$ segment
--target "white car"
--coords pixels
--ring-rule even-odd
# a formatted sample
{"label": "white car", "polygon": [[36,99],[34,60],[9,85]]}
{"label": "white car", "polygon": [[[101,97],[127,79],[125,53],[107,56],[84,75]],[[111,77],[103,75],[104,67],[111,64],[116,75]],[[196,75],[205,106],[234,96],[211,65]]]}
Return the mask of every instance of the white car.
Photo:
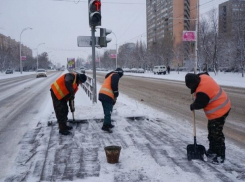
{"label": "white car", "polygon": [[154,66],[153,71],[154,74],[164,74],[165,75],[167,71],[167,67],[164,65],[160,65],[158,66]]}
{"label": "white car", "polygon": [[137,73],[137,68],[132,68],[131,71],[133,73]]}
{"label": "white car", "polygon": [[131,72],[131,69],[129,68],[123,68],[123,71],[126,72]]}
{"label": "white car", "polygon": [[137,73],[145,73],[145,70],[142,68],[138,68]]}
{"label": "white car", "polygon": [[36,78],[43,77],[47,77],[47,73],[45,69],[38,69],[36,73]]}

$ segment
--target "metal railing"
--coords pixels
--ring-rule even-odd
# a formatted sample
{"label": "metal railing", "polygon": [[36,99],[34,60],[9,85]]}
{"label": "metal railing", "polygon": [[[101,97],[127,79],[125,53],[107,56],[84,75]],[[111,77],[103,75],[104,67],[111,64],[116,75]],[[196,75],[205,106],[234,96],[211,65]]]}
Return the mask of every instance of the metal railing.
{"label": "metal railing", "polygon": [[[87,75],[86,74],[87,78],[86,82],[82,84],[82,88],[83,88],[85,92],[88,96],[90,99],[91,100],[93,100],[93,78]],[[75,71],[71,71],[69,72],[74,72],[78,74],[81,74],[81,72],[77,70]]]}
{"label": "metal railing", "polygon": [[89,96],[90,100],[93,100],[93,78],[87,75],[86,74],[87,78],[86,82],[82,84],[82,87],[87,95]]}

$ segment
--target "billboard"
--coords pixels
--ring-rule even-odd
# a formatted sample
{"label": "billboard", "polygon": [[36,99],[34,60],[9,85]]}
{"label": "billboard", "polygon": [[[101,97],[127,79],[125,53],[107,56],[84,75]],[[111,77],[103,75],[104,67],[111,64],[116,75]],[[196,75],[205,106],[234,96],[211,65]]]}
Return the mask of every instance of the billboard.
{"label": "billboard", "polygon": [[21,56],[21,60],[23,61],[26,60],[26,56]]}
{"label": "billboard", "polygon": [[183,31],[183,38],[182,36],[183,40],[184,41],[196,41],[196,32],[194,31]]}
{"label": "billboard", "polygon": [[75,58],[67,58],[67,61],[68,69],[75,69]]}
{"label": "billboard", "polygon": [[111,53],[110,58],[115,58],[116,60],[116,54],[112,54]]}

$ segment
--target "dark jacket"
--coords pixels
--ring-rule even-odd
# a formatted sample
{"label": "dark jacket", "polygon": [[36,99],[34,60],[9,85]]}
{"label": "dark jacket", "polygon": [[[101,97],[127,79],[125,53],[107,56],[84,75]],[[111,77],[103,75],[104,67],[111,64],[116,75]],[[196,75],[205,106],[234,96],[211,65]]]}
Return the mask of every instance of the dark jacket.
{"label": "dark jacket", "polygon": [[[73,83],[75,78],[74,74],[70,73],[66,73],[65,76],[65,83],[66,87],[69,92],[69,94],[63,98],[65,99],[69,99],[71,95],[72,96],[73,94],[73,97],[75,93],[73,87]],[[77,78],[76,83],[78,86],[78,80]]]}
{"label": "dark jacket", "polygon": [[[191,89],[191,94],[193,94],[196,90],[200,82],[200,78],[199,76],[203,74],[209,75],[209,74],[205,72],[206,73],[202,73],[195,75],[197,74],[189,73],[187,74],[185,78],[186,86]],[[208,104],[210,100],[209,96],[206,94],[202,92],[198,92],[196,95],[196,98],[192,105],[191,104],[192,109],[197,110],[205,108]]]}
{"label": "dark jacket", "polygon": [[[116,74],[112,75],[111,80],[111,87],[113,91],[115,97],[116,99],[119,95],[118,86],[119,81],[121,77],[119,74],[113,71],[109,73],[105,76],[105,79],[110,75],[113,73],[114,73]],[[99,93],[99,100],[102,102],[106,102],[113,103],[113,105],[115,101],[110,97],[109,96],[102,93]]]}

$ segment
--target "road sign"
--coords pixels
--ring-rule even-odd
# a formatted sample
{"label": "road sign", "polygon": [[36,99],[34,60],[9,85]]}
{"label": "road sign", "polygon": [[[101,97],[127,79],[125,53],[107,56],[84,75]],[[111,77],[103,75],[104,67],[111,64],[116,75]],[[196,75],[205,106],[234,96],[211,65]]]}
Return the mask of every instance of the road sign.
{"label": "road sign", "polygon": [[183,41],[196,41],[196,32],[194,31],[183,31]]}
{"label": "road sign", "polygon": [[[91,47],[92,45],[92,37],[90,36],[79,36],[78,35],[77,40],[78,47]],[[95,37],[96,40],[95,47],[100,47],[99,42],[99,37]]]}
{"label": "road sign", "polygon": [[26,60],[26,56],[21,56],[21,60],[24,61],[22,60]]}

